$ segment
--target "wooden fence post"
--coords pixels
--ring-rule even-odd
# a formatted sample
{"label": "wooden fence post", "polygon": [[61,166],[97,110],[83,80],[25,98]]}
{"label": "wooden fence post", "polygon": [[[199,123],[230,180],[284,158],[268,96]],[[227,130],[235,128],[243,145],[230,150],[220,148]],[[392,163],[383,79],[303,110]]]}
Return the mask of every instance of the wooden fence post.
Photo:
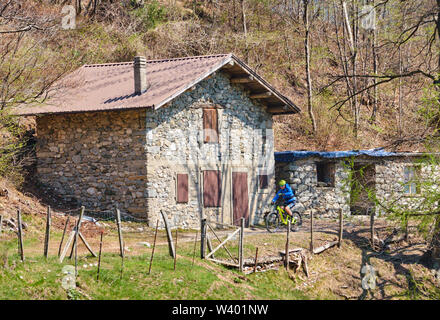
{"label": "wooden fence post", "polygon": [[153,245],[152,252],[150,260],[149,270],[148,274],[150,274],[153,260],[155,248],[157,235],[158,227],[158,225],[159,219],[157,219],[156,227],[155,232],[154,240]]}
{"label": "wooden fence post", "polygon": [[201,221],[201,259],[205,259],[206,250],[205,246],[206,240],[206,218],[203,218]]}
{"label": "wooden fence post", "polygon": [[117,208],[115,209],[116,213],[116,220],[118,231],[119,242],[120,248],[120,255],[123,259],[124,255],[124,246],[122,232],[121,225],[121,221],[120,210]]}
{"label": "wooden fence post", "polygon": [[255,261],[254,268],[253,272],[256,273],[257,264],[258,252],[258,246],[256,249],[255,257]]}
{"label": "wooden fence post", "polygon": [[374,211],[371,211],[370,220],[370,229],[371,241],[372,249],[375,250],[374,232],[375,215]]}
{"label": "wooden fence post", "polygon": [[67,217],[63,232],[59,247],[58,256],[59,257],[60,257],[62,248],[62,246],[66,232],[70,218],[70,215],[67,216],[69,217]]}
{"label": "wooden fence post", "polygon": [[177,254],[177,242],[178,230],[176,227],[176,231],[175,238],[176,236],[175,243],[175,249],[174,264],[174,271],[176,270],[176,266]]}
{"label": "wooden fence post", "polygon": [[17,214],[17,222],[18,234],[19,252],[21,259],[21,261],[24,261],[24,256],[23,243],[22,224],[21,212],[20,209],[18,209]]}
{"label": "wooden fence post", "polygon": [[166,229],[167,239],[169,247],[169,252],[170,256],[175,257],[175,250],[173,242],[171,230],[166,214],[161,210],[161,214],[164,221],[165,229]]}
{"label": "wooden fence post", "polygon": [[340,209],[339,212],[339,231],[338,248],[340,248],[341,247],[343,235],[343,216],[342,209]]}
{"label": "wooden fence post", "polygon": [[312,254],[314,250],[313,241],[313,227],[314,229],[313,222],[313,210],[311,210],[310,217],[310,228],[311,232],[310,239],[310,250]]}
{"label": "wooden fence post", "polygon": [[196,234],[194,243],[193,256],[192,263],[192,267],[194,264],[195,257],[196,247],[198,234],[198,230],[196,230]]}
{"label": "wooden fence post", "polygon": [[50,237],[51,217],[51,208],[52,207],[48,206],[47,211],[46,230],[44,246],[44,255],[47,260],[49,247]]}
{"label": "wooden fence post", "polygon": [[291,224],[291,220],[289,219],[288,218],[288,223],[286,243],[285,248],[285,266],[286,270],[289,270],[289,240]]}
{"label": "wooden fence post", "polygon": [[100,240],[99,256],[98,261],[97,277],[97,281],[99,281],[100,270],[101,262],[102,245],[103,241],[103,231],[101,231]]}
{"label": "wooden fence post", "polygon": [[77,257],[78,239],[80,228],[82,223],[82,219],[84,214],[85,208],[86,207],[82,206],[81,209],[77,224],[75,234],[74,244],[75,248],[75,276],[76,278],[78,274],[77,269],[77,262],[78,264]]}
{"label": "wooden fence post", "polygon": [[239,271],[242,272],[243,272],[243,254],[244,236],[244,231],[245,219],[246,218],[242,217],[240,223],[239,243]]}
{"label": "wooden fence post", "polygon": [[409,217],[406,217],[405,220],[405,240],[406,242],[408,241],[409,225],[408,227],[409,221]]}

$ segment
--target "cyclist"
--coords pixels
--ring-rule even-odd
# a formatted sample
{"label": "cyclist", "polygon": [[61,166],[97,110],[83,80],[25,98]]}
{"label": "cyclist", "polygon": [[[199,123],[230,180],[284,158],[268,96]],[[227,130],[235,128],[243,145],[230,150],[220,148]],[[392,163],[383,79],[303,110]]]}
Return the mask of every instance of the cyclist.
{"label": "cyclist", "polygon": [[284,180],[280,180],[279,183],[280,189],[276,194],[272,201],[272,205],[273,204],[277,201],[280,196],[283,198],[284,202],[284,206],[283,208],[288,215],[292,216],[292,212],[291,210],[294,206],[296,202],[296,198],[294,192],[288,183]]}

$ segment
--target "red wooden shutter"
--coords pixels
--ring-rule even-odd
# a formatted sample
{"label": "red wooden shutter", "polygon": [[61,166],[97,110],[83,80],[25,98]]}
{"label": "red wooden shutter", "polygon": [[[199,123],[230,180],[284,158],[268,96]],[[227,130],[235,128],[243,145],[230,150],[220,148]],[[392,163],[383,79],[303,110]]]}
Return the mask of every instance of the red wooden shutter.
{"label": "red wooden shutter", "polygon": [[211,108],[207,108],[203,109],[203,120],[204,138],[204,142],[207,143],[211,142],[214,143],[218,143],[218,126],[217,109]]}
{"label": "red wooden shutter", "polygon": [[188,174],[177,174],[177,203],[187,203],[188,201]]}
{"label": "red wooden shutter", "polygon": [[203,197],[204,207],[221,207],[221,172],[214,170],[208,170],[204,171],[203,192]]}

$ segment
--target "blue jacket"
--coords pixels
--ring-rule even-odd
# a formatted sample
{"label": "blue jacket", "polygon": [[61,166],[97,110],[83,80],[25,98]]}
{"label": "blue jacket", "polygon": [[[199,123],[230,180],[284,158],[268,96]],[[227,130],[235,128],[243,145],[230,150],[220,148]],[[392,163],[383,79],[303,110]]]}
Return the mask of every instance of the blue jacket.
{"label": "blue jacket", "polygon": [[285,188],[278,191],[272,201],[273,202],[277,201],[280,196],[281,196],[286,204],[289,204],[296,201],[295,193],[294,192],[290,186],[290,185],[286,183]]}

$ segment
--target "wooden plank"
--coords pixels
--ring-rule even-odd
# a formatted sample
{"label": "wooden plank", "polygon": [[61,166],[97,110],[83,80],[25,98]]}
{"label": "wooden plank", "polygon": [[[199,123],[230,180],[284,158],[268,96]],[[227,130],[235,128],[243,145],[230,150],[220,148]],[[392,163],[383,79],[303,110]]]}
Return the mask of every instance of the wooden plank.
{"label": "wooden plank", "polygon": [[62,248],[62,246],[66,232],[70,218],[70,215],[69,215],[66,220],[66,221],[63,232],[59,247],[58,253],[58,257],[60,257]]}
{"label": "wooden plank", "polygon": [[230,81],[232,83],[248,83],[254,81],[254,78],[251,76],[246,76],[244,77],[239,77],[231,78]]}
{"label": "wooden plank", "polygon": [[120,210],[117,208],[115,209],[116,213],[116,221],[117,225],[119,242],[120,250],[120,255],[123,259],[124,255],[124,245],[122,232],[121,221]]}
{"label": "wooden plank", "polygon": [[[81,211],[76,225],[69,236],[69,237],[63,250],[60,257],[60,261],[61,263],[64,259],[67,253],[67,251],[70,246],[76,237],[77,231],[81,224],[82,217],[84,213],[85,208],[83,207],[81,207]],[[72,251],[73,249],[75,247],[72,247]]]}
{"label": "wooden plank", "polygon": [[241,229],[238,229],[233,232],[234,233],[229,234],[227,238],[205,257],[208,258],[210,257],[219,249],[228,241],[238,233],[239,233]]}
{"label": "wooden plank", "polygon": [[[207,244],[209,252],[213,251],[212,243],[211,242],[209,235],[207,234],[206,236]],[[212,257],[213,258],[215,259],[215,257],[213,254]]]}
{"label": "wooden plank", "polygon": [[214,261],[213,262],[221,264],[232,267],[239,268],[239,265],[237,264],[226,261],[219,260],[210,258],[206,258],[210,261]]}
{"label": "wooden plank", "polygon": [[[226,245],[223,246],[223,247],[230,257],[230,258],[238,263],[237,259],[232,256],[231,252],[227,249]],[[213,228],[211,227],[209,223],[207,223],[207,225],[211,230],[219,242],[221,242],[220,238],[218,236],[215,232]]]}
{"label": "wooden plank", "polygon": [[332,247],[337,245],[338,243],[338,241],[331,241],[333,242],[326,243],[326,244],[322,246],[317,248],[314,250],[313,251],[314,254],[318,254]]}
{"label": "wooden plank", "polygon": [[272,97],[272,93],[270,92],[265,92],[263,93],[252,94],[251,93],[250,98],[255,99],[263,99]]}
{"label": "wooden plank", "polygon": [[93,257],[97,257],[97,255],[95,254],[90,246],[83,235],[82,234],[81,232],[78,232],[79,238],[81,239],[88,250],[92,255]]}
{"label": "wooden plank", "polygon": [[174,260],[175,256],[175,250],[173,242],[173,240],[170,227],[168,221],[166,214],[164,214],[162,210],[160,210],[162,217],[164,221],[167,237],[169,248],[169,253],[173,258]]}
{"label": "wooden plank", "polygon": [[71,232],[64,248],[61,253],[60,258],[60,262],[62,263],[67,253],[68,249],[72,243],[73,240],[75,236],[75,227]]}

